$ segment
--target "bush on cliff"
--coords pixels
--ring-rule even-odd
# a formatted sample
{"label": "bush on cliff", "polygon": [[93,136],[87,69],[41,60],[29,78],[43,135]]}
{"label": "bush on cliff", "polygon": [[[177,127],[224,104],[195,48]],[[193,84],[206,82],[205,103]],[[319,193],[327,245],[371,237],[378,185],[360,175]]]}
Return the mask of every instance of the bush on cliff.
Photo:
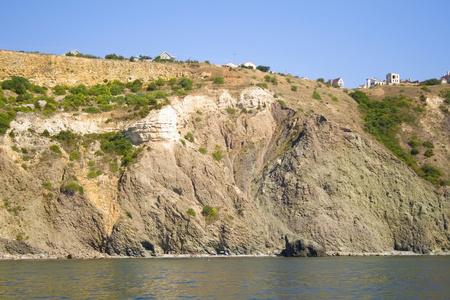
{"label": "bush on cliff", "polygon": [[10,90],[18,94],[22,94],[26,93],[27,89],[29,89],[31,84],[30,83],[26,78],[16,76],[12,76],[11,80],[6,80],[2,82],[2,89],[6,90]]}
{"label": "bush on cliff", "polygon": [[16,114],[14,111],[9,111],[11,112],[0,113],[0,135],[2,135],[6,133],[10,126],[10,122],[15,118]]}

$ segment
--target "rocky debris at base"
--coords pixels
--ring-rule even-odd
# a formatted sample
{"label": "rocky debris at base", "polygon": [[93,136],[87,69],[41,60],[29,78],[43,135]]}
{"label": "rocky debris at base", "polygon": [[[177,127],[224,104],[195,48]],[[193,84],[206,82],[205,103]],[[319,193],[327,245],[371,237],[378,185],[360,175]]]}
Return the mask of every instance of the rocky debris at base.
{"label": "rocky debris at base", "polygon": [[285,237],[286,247],[282,253],[283,256],[292,257],[320,257],[327,256],[327,254],[324,246],[320,245],[316,242],[299,237],[290,234],[286,234]]}

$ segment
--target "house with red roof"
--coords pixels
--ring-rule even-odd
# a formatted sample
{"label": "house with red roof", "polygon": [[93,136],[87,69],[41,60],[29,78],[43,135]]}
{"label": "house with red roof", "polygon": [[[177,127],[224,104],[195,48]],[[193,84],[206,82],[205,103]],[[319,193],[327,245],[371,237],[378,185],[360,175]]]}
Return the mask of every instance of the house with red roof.
{"label": "house with red roof", "polygon": [[338,78],[334,79],[330,79],[328,82],[331,86],[336,87],[344,88],[344,82],[342,78]]}
{"label": "house with red roof", "polygon": [[450,71],[448,71],[447,74],[443,75],[440,80],[442,81],[440,82],[444,84],[446,83],[450,83]]}

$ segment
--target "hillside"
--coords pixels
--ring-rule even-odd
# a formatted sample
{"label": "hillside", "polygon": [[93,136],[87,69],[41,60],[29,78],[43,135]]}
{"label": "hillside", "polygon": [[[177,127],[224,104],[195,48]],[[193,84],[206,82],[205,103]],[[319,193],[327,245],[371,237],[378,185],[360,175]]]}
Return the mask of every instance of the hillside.
{"label": "hillside", "polygon": [[[284,247],[284,235],[291,234],[315,241],[331,252],[374,252],[406,250],[424,253],[450,250],[449,212],[449,114],[444,111],[443,87],[431,87],[422,98],[419,87],[405,86],[376,88],[366,91],[372,102],[403,95],[409,99],[392,108],[389,115],[401,123],[392,127],[393,140],[408,154],[414,147],[420,152],[406,159],[395,157],[383,138],[367,131],[367,114],[372,112],[359,105],[351,91],[329,87],[322,83],[248,69],[230,69],[204,63],[186,64],[102,60],[0,51],[0,79],[4,88],[0,93],[0,124],[5,131],[0,137],[0,211],[0,253],[38,253],[51,250],[61,256],[92,257],[99,255],[149,256],[173,251],[186,252],[207,252],[227,249],[233,253],[280,252]],[[431,165],[442,174],[433,176],[422,170],[424,165]],[[411,118],[397,119],[398,111]],[[433,155],[424,157],[426,149],[433,149]]]}

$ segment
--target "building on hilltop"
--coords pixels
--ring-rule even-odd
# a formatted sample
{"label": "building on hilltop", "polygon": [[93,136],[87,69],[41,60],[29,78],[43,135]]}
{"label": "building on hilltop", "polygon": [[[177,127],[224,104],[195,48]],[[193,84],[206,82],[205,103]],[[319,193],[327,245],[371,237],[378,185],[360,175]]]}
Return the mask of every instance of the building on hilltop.
{"label": "building on hilltop", "polygon": [[231,62],[228,63],[221,66],[225,67],[236,68],[238,67],[238,66]]}
{"label": "building on hilltop", "polygon": [[443,75],[440,80],[441,80],[441,83],[446,84],[446,83],[450,83],[450,71],[448,71],[447,74]]}
{"label": "building on hilltop", "polygon": [[327,82],[332,86],[336,86],[337,88],[337,86],[341,88],[344,88],[344,82],[342,78],[337,78],[335,79],[331,79]]}
{"label": "building on hilltop", "polygon": [[380,86],[385,84],[385,81],[382,80],[375,77],[373,78],[367,78],[366,83],[366,87],[364,88],[371,88],[379,85]]}
{"label": "building on hilltop", "polygon": [[400,75],[395,73],[388,73],[386,76],[386,83],[387,85],[396,84],[400,84]]}
{"label": "building on hilltop", "polygon": [[168,52],[165,51],[163,52],[159,55],[159,58],[162,60],[175,60],[175,57],[170,55]]}
{"label": "building on hilltop", "polygon": [[[82,53],[75,49],[68,52],[68,53],[75,56],[79,54],[83,54]],[[67,53],[63,54],[66,55],[67,55]]]}
{"label": "building on hilltop", "polygon": [[254,69],[258,68],[257,67],[256,64],[252,63],[254,62],[249,61],[247,62],[246,62],[242,65],[245,67],[250,67]]}

